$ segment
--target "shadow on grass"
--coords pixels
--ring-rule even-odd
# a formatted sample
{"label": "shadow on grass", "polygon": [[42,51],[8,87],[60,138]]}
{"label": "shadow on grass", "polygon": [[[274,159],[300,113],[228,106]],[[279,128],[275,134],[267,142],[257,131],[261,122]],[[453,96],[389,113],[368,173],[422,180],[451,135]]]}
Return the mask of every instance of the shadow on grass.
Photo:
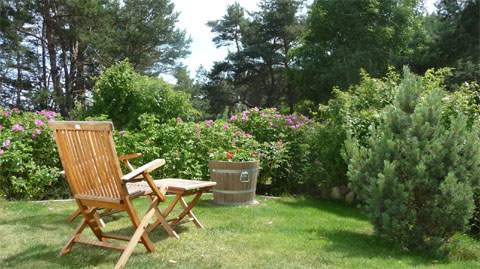
{"label": "shadow on grass", "polygon": [[15,218],[1,219],[0,221],[0,225],[12,225],[16,226],[17,225],[28,226],[28,229],[35,230],[44,230],[53,231],[57,230],[59,225],[64,226],[71,226],[72,224],[66,221],[66,215],[59,213],[55,213],[53,214],[47,214],[31,215],[24,217],[19,218]]}
{"label": "shadow on grass", "polygon": [[[121,254],[121,251],[106,249],[80,244],[74,244],[72,251],[63,257],[59,257],[58,254],[64,243],[60,244],[48,245],[41,243],[29,247],[0,261],[7,267],[22,268],[31,268],[33,262],[37,263],[42,262],[48,263],[40,267],[49,268],[72,268],[95,267],[100,265],[113,266],[118,260]],[[175,240],[166,233],[162,226],[160,226],[148,234],[151,241],[156,245],[167,239]],[[108,232],[114,234],[128,236],[132,236],[134,232],[133,227],[127,227],[116,229],[113,227]],[[131,256],[142,255],[149,255],[141,242],[135,246],[135,251]],[[85,239],[97,240],[87,228],[81,236]],[[191,228],[180,225],[173,228],[180,235]],[[116,244],[126,244],[129,242],[111,239],[109,241]],[[75,225],[72,225],[72,231],[65,235],[65,243],[72,235]]]}
{"label": "shadow on grass", "polygon": [[278,203],[291,207],[300,209],[305,208],[312,208],[346,218],[352,218],[357,220],[368,221],[368,218],[357,208],[336,202],[321,200],[312,198],[300,197],[295,199],[282,198],[277,200]]}
{"label": "shadow on grass", "polygon": [[98,249],[92,251],[92,248],[85,246],[75,245],[70,253],[60,258],[58,255],[60,248],[56,249],[56,246],[42,244],[38,244],[30,247],[27,249],[14,255],[12,255],[2,261],[6,267],[23,268],[30,268],[35,265],[31,263],[33,262],[38,265],[42,262],[46,262],[40,267],[51,268],[79,268],[87,266],[85,265],[97,266],[101,263],[115,263],[119,256],[119,252],[114,251],[114,250],[106,252]]}
{"label": "shadow on grass", "polygon": [[397,246],[393,243],[376,235],[372,235],[358,232],[343,230],[326,231],[322,230],[317,230],[318,235],[328,240],[328,244],[325,248],[326,251],[337,253],[348,258],[350,257],[354,257],[366,259],[378,259],[387,261],[399,261],[406,262],[413,267],[423,265],[432,265],[442,263],[449,263],[445,260],[439,260],[433,256],[421,253],[404,250]]}

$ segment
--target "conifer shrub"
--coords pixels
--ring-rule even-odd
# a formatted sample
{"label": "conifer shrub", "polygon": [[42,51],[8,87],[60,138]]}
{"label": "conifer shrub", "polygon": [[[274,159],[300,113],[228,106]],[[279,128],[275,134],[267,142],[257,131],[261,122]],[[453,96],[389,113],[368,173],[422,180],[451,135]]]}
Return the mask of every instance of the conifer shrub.
{"label": "conifer shrub", "polygon": [[410,249],[439,250],[442,245],[457,232],[466,229],[474,211],[474,191],[478,189],[480,174],[480,150],[478,126],[475,122],[469,129],[469,119],[463,112],[451,113],[445,122],[445,107],[449,97],[440,84],[412,74],[407,70],[395,91],[393,104],[386,107],[382,114],[378,125],[370,127],[371,136],[363,144],[354,138],[347,139],[346,147],[350,157],[348,172],[350,185],[363,201],[365,208],[375,227],[376,232]]}

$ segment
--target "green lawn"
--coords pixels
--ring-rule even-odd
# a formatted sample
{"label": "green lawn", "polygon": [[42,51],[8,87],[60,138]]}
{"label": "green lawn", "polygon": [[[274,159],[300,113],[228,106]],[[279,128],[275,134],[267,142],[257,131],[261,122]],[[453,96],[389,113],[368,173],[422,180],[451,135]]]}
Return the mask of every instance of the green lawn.
{"label": "green lawn", "polygon": [[[190,268],[413,268],[480,268],[480,262],[471,261],[463,262],[453,262],[439,261],[424,255],[408,253],[372,235],[372,227],[362,214],[356,209],[333,203],[309,199],[295,199],[291,198],[269,199],[259,197],[260,205],[235,207],[216,206],[209,203],[210,196],[206,195],[203,200],[196,208],[197,215],[206,227],[205,231],[196,229],[192,222],[177,228],[181,240],[169,239],[162,230],[158,229],[150,235],[157,248],[156,253],[147,253],[142,245],[138,245],[134,253],[127,264],[127,268],[161,268],[165,267]],[[119,256],[119,252],[75,244],[72,253],[58,258],[57,253],[76,225],[65,222],[65,217],[76,208],[73,202],[7,202],[0,199],[0,268],[112,268]],[[125,233],[130,231],[128,219],[121,214],[117,217],[106,219],[108,230],[120,230]],[[143,212],[146,208],[146,201],[139,199],[134,205]]]}

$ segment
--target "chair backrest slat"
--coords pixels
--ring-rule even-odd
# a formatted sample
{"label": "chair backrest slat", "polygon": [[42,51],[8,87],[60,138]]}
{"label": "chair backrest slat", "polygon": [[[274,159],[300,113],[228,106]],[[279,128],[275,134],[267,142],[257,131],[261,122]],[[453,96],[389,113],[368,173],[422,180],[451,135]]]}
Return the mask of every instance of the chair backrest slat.
{"label": "chair backrest slat", "polygon": [[88,122],[61,121],[57,122],[50,122],[49,125],[53,130],[63,167],[65,171],[67,179],[74,196],[79,195],[103,199],[122,200],[127,194],[125,188],[122,184],[121,179],[122,175],[112,136],[113,126],[111,122]]}

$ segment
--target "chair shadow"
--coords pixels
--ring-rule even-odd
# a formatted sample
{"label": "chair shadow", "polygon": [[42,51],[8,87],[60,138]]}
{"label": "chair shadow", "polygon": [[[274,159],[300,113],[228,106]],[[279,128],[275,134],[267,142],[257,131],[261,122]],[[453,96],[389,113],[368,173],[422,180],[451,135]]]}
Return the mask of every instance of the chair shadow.
{"label": "chair shadow", "polygon": [[[23,267],[33,261],[39,261],[47,263],[49,267],[75,268],[86,267],[95,267],[101,265],[115,264],[120,256],[121,252],[110,250],[79,244],[75,244],[71,252],[64,257],[58,257],[58,254],[64,243],[63,240],[61,244],[47,244],[40,242],[18,252],[0,259],[1,268],[6,267]],[[72,212],[69,210],[62,210],[62,211],[49,214],[30,215],[25,217],[0,219],[0,225],[6,225],[15,226],[22,225],[23,232],[37,233],[42,232],[53,233],[57,233],[61,232],[65,242],[72,234],[82,217],[78,217],[71,223],[65,219]],[[123,212],[121,212],[101,218],[106,222],[106,227],[101,229],[105,232],[131,237],[135,233],[128,216]],[[156,229],[148,233],[150,240],[156,245],[170,237],[160,224]],[[178,225],[173,227],[179,235],[194,228],[183,225]],[[82,238],[97,240],[87,227],[82,235]],[[133,253],[133,256],[145,254],[146,251],[140,242],[136,247],[145,253]],[[127,242],[121,240],[109,239],[110,242],[121,244],[127,244]],[[115,227],[119,225],[122,227]]]}

